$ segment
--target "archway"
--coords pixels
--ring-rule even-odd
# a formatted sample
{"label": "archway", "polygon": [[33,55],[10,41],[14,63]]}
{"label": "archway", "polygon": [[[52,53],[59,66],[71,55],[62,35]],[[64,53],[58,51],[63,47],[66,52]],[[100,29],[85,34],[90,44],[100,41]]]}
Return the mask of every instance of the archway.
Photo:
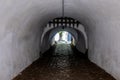
{"label": "archway", "polygon": [[[84,28],[80,23],[80,22],[72,18],[68,17],[63,18],[59,17],[57,18],[55,18],[49,21],[49,22],[46,26],[43,32],[41,39],[42,46],[41,49],[42,49],[41,52],[43,53],[50,48],[50,44],[53,36],[59,31],[64,31],[64,30],[67,31],[73,35],[75,39],[76,43],[76,47],[80,52],[85,53],[88,48],[88,42],[86,33]],[[64,23],[62,24],[62,22],[61,22],[63,19]],[[63,28],[62,26],[63,25],[65,26],[63,30]]]}

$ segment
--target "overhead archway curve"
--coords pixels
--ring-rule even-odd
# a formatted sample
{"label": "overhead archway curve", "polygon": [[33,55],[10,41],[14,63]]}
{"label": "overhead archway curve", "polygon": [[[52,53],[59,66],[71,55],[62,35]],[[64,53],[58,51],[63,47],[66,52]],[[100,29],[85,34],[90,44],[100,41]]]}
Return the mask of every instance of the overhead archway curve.
{"label": "overhead archway curve", "polygon": [[[84,37],[86,49],[88,49],[88,38],[84,27],[81,23],[78,27],[69,27],[72,29],[76,31],[78,32],[76,33],[79,33],[83,35]],[[47,25],[44,30],[41,37],[41,43],[43,43],[43,39],[45,35],[48,31],[50,31],[55,28],[57,28],[52,26],[50,28],[49,25]],[[77,37],[76,39],[78,39]]]}
{"label": "overhead archway curve", "polygon": [[[84,28],[82,28],[84,26],[80,26],[78,27],[82,27],[78,29],[77,28],[73,28],[71,27],[70,29],[70,27],[65,29],[72,34],[75,35],[77,34],[79,36],[76,36],[76,43],[77,45],[76,46],[79,51],[84,53],[86,50],[87,49],[88,49],[87,39],[86,34],[82,33],[84,32]],[[41,46],[42,44],[41,48],[42,51],[43,49],[43,51],[40,52],[44,53],[44,51],[47,51],[45,50],[49,49],[50,45],[50,40],[55,34],[57,32],[61,30],[65,30],[61,28],[63,27],[51,27],[47,26],[42,35],[41,42]],[[46,47],[44,48],[42,48],[42,47]],[[66,29],[68,29],[70,30],[68,30]],[[46,45],[47,43],[47,47]],[[75,31],[75,34],[74,33]],[[50,35],[51,34],[53,35]],[[49,37],[50,36],[52,37]]]}

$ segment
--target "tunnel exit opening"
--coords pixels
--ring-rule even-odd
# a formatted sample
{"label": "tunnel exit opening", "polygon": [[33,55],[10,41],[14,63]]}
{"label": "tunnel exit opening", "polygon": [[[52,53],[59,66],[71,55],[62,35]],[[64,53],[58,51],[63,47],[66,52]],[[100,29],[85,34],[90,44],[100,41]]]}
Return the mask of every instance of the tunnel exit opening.
{"label": "tunnel exit opening", "polygon": [[66,31],[60,31],[56,33],[52,39],[51,45],[62,44],[74,45],[75,47],[75,40],[74,36],[70,33]]}
{"label": "tunnel exit opening", "polygon": [[[76,49],[83,53],[87,52],[86,51],[87,48],[88,50],[88,46],[87,37],[84,26],[77,20],[73,18],[69,17],[58,17],[53,19],[52,19],[49,21],[48,22],[46,25],[46,27],[45,27],[41,37],[41,46],[42,44],[41,49],[41,53],[43,53],[50,49],[59,39],[57,41],[57,38],[55,38],[55,35],[58,35],[58,37],[60,36],[56,33],[62,32],[60,31],[65,31],[71,35],[67,35],[70,36],[72,36],[71,40],[69,37],[69,41],[66,40],[67,45],[68,43],[73,45]],[[62,42],[65,43],[65,40]]]}

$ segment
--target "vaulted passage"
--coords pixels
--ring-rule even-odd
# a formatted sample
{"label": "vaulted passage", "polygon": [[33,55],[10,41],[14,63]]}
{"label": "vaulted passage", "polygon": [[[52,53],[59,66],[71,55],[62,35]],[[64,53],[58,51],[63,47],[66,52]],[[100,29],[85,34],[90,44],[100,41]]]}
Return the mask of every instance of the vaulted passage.
{"label": "vaulted passage", "polygon": [[[101,79],[106,80],[112,80],[111,76],[115,78],[116,80],[120,80],[120,9],[120,0],[0,0],[0,80],[11,80],[17,76],[22,72],[23,72],[19,78],[24,80],[30,79],[28,76],[33,76],[33,78],[31,77],[31,80],[43,79],[47,80],[45,76],[51,77],[54,73],[54,80],[58,75],[59,80],[62,76],[63,79],[68,78],[72,79],[73,77],[79,80],[82,79],[97,80]],[[59,38],[58,42],[56,42],[54,37],[56,33],[66,31],[68,35],[65,37],[68,39]],[[70,46],[66,48],[61,45],[60,49],[57,44],[59,41],[63,43],[67,43],[67,45],[71,45],[73,49],[70,49]],[[66,65],[67,69],[63,66],[63,72],[56,66],[61,62]],[[58,46],[55,47],[56,51],[52,50],[48,51],[54,44]],[[83,55],[87,56],[87,59],[81,58],[82,54]],[[64,51],[67,55],[61,55]],[[71,38],[69,34],[73,35]],[[100,68],[96,67],[97,64]],[[73,52],[77,50],[79,52]],[[97,76],[93,75],[97,73]],[[90,77],[86,77],[87,74]],[[40,76],[37,78],[34,76]],[[71,53],[69,56],[68,52]],[[62,50],[65,48],[67,50]],[[53,67],[55,69],[53,72]],[[80,73],[83,71],[85,73]],[[59,74],[55,74],[55,72],[58,73]],[[61,75],[65,72],[65,74]],[[73,48],[74,45],[74,50]],[[48,69],[48,74],[47,72]]]}
{"label": "vaulted passage", "polygon": [[60,43],[53,46],[50,50],[45,53],[44,54],[40,59],[35,62],[25,70],[21,73],[14,79],[12,80],[115,80],[114,78],[110,76],[110,75],[100,68],[94,64],[90,62],[87,58],[87,56],[82,53],[78,52],[74,47],[71,47],[71,45],[63,43],[60,42]]}

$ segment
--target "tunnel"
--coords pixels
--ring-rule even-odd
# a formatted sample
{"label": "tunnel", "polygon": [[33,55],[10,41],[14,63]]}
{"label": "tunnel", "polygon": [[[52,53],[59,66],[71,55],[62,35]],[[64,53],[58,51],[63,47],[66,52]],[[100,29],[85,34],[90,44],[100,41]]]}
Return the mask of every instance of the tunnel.
{"label": "tunnel", "polygon": [[[120,10],[119,12],[120,6],[120,1],[118,0],[64,0],[64,8],[63,5],[63,0],[23,0],[25,1],[17,0],[1,0],[0,3],[0,55],[1,53],[0,60],[0,80],[10,80],[14,79],[14,78],[19,75],[23,75],[20,73],[23,71],[29,66],[44,55],[44,53],[50,49],[51,47],[50,43],[55,33],[61,30],[65,30],[71,33],[74,37],[76,42],[76,46],[75,47],[78,52],[85,54],[87,53],[87,56],[91,63],[94,63],[117,80],[120,80],[120,47],[120,35],[119,37],[120,31]],[[74,20],[79,22],[79,26],[77,22],[74,26],[62,27],[58,25],[57,27],[52,24],[51,25],[51,20],[62,17],[63,15],[63,7],[64,9],[64,17],[66,17],[74,19]]]}

